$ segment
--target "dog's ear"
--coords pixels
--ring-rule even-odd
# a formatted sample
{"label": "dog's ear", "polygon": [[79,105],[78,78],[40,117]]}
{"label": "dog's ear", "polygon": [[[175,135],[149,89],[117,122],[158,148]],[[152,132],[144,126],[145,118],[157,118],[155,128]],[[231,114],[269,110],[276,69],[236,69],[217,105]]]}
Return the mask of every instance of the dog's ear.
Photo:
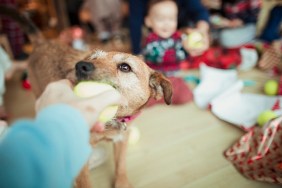
{"label": "dog's ear", "polygon": [[156,99],[161,99],[159,98],[164,97],[164,102],[165,100],[166,104],[171,104],[172,94],[172,86],[170,81],[162,74],[154,71],[151,75],[150,78],[149,84],[151,89],[151,96]]}

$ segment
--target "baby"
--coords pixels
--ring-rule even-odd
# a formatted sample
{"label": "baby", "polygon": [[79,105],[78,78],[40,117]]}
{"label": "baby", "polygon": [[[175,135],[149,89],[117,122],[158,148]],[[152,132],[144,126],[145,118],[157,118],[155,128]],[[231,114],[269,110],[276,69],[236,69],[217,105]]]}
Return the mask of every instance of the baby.
{"label": "baby", "polygon": [[[187,54],[182,45],[182,34],[177,30],[178,8],[176,3],[172,0],[150,0],[148,6],[148,12],[145,18],[145,22],[146,26],[152,30],[148,35],[145,41],[145,45],[143,51],[145,61],[150,67],[154,69],[162,72],[168,76],[175,71],[180,69],[180,64],[186,60]],[[173,91],[172,104],[177,105],[183,104],[191,101],[193,97],[192,98],[192,93],[188,86],[182,78],[176,77],[168,77],[171,82],[173,87]],[[152,100],[148,102],[148,107],[159,103],[163,103],[163,101],[154,101]]]}
{"label": "baby", "polygon": [[152,68],[164,72],[178,70],[180,65],[182,61],[185,61],[187,54],[182,45],[182,34],[177,30],[178,8],[176,3],[172,0],[153,0],[148,2],[148,12],[145,18],[145,24],[151,31],[147,36],[145,40],[145,44],[143,49],[143,53],[146,63]]}

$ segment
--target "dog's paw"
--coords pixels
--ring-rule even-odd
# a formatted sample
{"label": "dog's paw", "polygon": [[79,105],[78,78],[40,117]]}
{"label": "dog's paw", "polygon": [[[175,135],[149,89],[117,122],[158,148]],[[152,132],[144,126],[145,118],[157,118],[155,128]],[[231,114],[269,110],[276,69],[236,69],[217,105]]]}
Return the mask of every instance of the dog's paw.
{"label": "dog's paw", "polygon": [[129,182],[127,177],[123,176],[118,178],[117,178],[115,182],[115,186],[113,187],[118,188],[133,188],[133,187]]}

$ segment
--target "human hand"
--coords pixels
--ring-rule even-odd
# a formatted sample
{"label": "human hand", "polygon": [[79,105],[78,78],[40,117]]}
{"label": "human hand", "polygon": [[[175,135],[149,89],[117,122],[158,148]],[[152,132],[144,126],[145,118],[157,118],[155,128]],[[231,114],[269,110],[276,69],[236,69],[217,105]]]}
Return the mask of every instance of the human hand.
{"label": "human hand", "polygon": [[[49,105],[59,103],[64,103],[69,105],[79,110],[86,120],[89,125],[89,129],[99,132],[104,129],[103,128],[101,123],[95,124],[101,111],[106,107],[110,105],[118,105],[121,100],[121,95],[115,90],[107,91],[99,95],[87,98],[81,98],[76,96],[73,91],[73,86],[69,80],[63,79],[65,80],[56,81],[48,84],[46,88],[42,94],[36,102],[35,108],[37,112]],[[94,126],[94,129],[91,128]]]}
{"label": "human hand", "polygon": [[210,21],[213,26],[213,27],[217,28],[221,28],[230,27],[230,20],[219,15],[215,14],[215,15],[210,16]]}
{"label": "human hand", "polygon": [[240,19],[232,19],[234,20],[230,20],[229,23],[229,27],[234,28],[235,28],[239,27],[243,25],[243,21]]}

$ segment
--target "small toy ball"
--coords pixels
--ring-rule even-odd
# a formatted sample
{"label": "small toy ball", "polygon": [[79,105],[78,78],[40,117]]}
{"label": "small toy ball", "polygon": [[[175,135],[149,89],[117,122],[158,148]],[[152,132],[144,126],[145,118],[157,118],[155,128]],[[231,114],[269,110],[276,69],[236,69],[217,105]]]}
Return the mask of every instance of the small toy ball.
{"label": "small toy ball", "polygon": [[197,49],[198,48],[202,48],[204,46],[203,39],[203,35],[201,33],[197,32],[193,32],[189,34],[188,33],[187,42],[189,47]]}
{"label": "small toy ball", "polygon": [[[91,81],[83,81],[79,83],[74,87],[74,92],[77,96],[85,98],[97,95],[102,93],[106,91],[112,90],[114,89],[111,85],[103,83]],[[110,106],[106,108],[101,112],[99,117],[98,120],[100,122],[105,123],[109,121],[113,118],[114,118],[117,112],[118,108],[118,106],[116,105],[114,106]]]}
{"label": "small toy ball", "polygon": [[279,86],[278,82],[275,80],[269,80],[265,83],[264,87],[264,91],[266,95],[271,95],[269,96],[277,95]]}
{"label": "small toy ball", "polygon": [[130,145],[134,145],[135,144],[139,141],[140,137],[140,132],[138,128],[134,126],[133,126],[131,127],[130,128],[129,143]]}
{"label": "small toy ball", "polygon": [[263,112],[258,116],[257,121],[258,125],[261,127],[263,127],[265,123],[266,123],[271,120],[277,117],[277,115],[274,111],[268,110]]}

